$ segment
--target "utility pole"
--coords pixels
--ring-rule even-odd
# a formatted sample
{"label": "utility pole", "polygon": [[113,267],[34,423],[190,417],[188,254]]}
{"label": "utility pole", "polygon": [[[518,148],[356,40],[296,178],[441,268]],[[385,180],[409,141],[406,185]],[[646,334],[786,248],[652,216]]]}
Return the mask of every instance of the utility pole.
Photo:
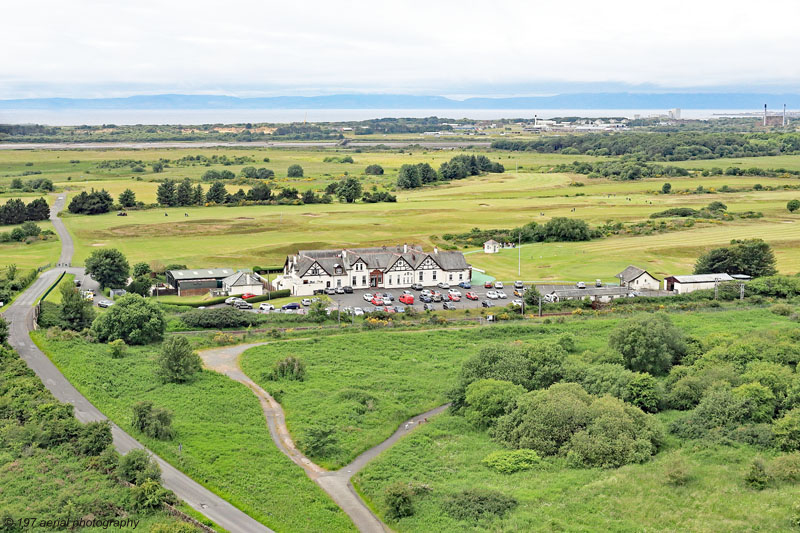
{"label": "utility pole", "polygon": [[521,230],[519,230],[518,235],[518,277],[521,277]]}
{"label": "utility pole", "polygon": [[538,300],[538,308],[539,306],[538,312],[538,316],[541,317],[542,315],[542,300],[541,295],[539,295]]}
{"label": "utility pole", "polygon": [[717,278],[715,278],[714,283],[714,300],[717,300],[718,294],[718,283],[719,279]]}
{"label": "utility pole", "polygon": [[744,283],[740,283],[740,300],[742,300],[744,299],[745,291],[745,285]]}

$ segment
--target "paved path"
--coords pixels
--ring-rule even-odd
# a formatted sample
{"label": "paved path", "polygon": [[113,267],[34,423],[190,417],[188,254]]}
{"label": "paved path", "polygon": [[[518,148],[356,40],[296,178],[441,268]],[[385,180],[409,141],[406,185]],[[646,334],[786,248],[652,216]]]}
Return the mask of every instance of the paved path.
{"label": "paved path", "polygon": [[[33,307],[42,294],[52,285],[63,271],[81,276],[85,273],[82,268],[69,267],[73,250],[73,242],[62,221],[56,215],[63,207],[67,197],[62,194],[56,200],[51,210],[51,219],[62,242],[62,252],[58,267],[42,273],[34,283],[10,305],[3,315],[10,323],[9,342],[57,399],[73,405],[76,418],[82,422],[107,420],[103,413],[93,405],[66,379],[45,354],[34,345],[29,334],[33,327]],[[200,485],[159,457],[153,454],[162,471],[162,483],[190,506],[232,533],[268,532],[272,531],[212,492]],[[113,444],[120,453],[125,454],[131,450],[144,448],[141,444],[112,422]]]}
{"label": "paved path", "polygon": [[391,437],[360,455],[351,463],[336,471],[329,471],[315,464],[297,449],[289,433],[281,405],[244,373],[239,366],[239,356],[248,349],[270,343],[260,342],[207,350],[200,352],[205,366],[244,384],[259,398],[273,440],[278,448],[305,471],[308,476],[318,484],[351,519],[361,533],[381,533],[391,531],[369,508],[356,492],[350,479],[371,460],[389,447],[424,420],[445,410],[448,406],[444,405],[414,417],[402,424]]}

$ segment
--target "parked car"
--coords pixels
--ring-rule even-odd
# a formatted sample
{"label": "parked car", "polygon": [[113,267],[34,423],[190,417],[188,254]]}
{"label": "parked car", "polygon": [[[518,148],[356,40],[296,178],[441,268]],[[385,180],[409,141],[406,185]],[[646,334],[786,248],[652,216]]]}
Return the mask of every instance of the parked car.
{"label": "parked car", "polygon": [[426,296],[424,295],[431,296],[432,296],[433,292],[428,289],[423,289],[420,294],[420,296]]}
{"label": "parked car", "polygon": [[457,302],[461,300],[461,296],[451,293],[448,295],[449,300],[453,302]]}
{"label": "parked car", "polygon": [[456,289],[449,289],[448,294],[451,295],[459,296],[460,297],[462,295],[460,291]]}
{"label": "parked car", "polygon": [[488,300],[485,300],[481,302],[482,307],[488,308],[490,307],[494,307],[494,303],[492,301]]}
{"label": "parked car", "polygon": [[523,307],[523,300],[519,299],[516,299],[512,301],[511,304],[516,307]]}
{"label": "parked car", "polygon": [[422,291],[424,287],[423,286],[423,285],[419,283],[415,283],[411,285],[411,289],[414,290],[418,291]]}
{"label": "parked car", "polygon": [[253,308],[252,304],[243,300],[239,300],[241,301],[238,301],[233,304],[235,308],[242,310],[249,309],[253,309]]}
{"label": "parked car", "polygon": [[352,287],[350,286],[344,286],[343,289],[344,293],[348,294],[352,294],[354,292]]}
{"label": "parked car", "polygon": [[325,289],[314,289],[313,291],[313,295],[321,295],[326,293]]}
{"label": "parked car", "polygon": [[400,296],[399,301],[404,304],[409,305],[413,305],[414,303],[414,296],[410,294],[405,294],[404,292],[404,294]]}
{"label": "parked car", "polygon": [[498,294],[497,292],[493,290],[489,290],[486,294],[486,297],[490,299],[496,299],[498,298]]}
{"label": "parked car", "polygon": [[497,291],[497,297],[501,299],[505,299],[508,298],[507,294],[503,291]]}
{"label": "parked car", "polygon": [[466,298],[470,300],[477,300],[479,299],[478,295],[474,292],[470,292],[472,291],[466,293]]}
{"label": "parked car", "polygon": [[467,281],[463,281],[459,283],[458,286],[464,289],[471,289],[471,283]]}
{"label": "parked car", "polygon": [[93,301],[95,296],[93,291],[83,291],[82,296],[83,294],[83,298],[89,301]]}
{"label": "parked car", "polygon": [[402,294],[406,294],[413,295],[413,293],[409,290],[404,290],[403,289]]}
{"label": "parked car", "polygon": [[380,306],[384,305],[385,301],[383,297],[381,296],[375,296],[371,299],[370,303],[371,303],[376,306]]}
{"label": "parked car", "polygon": [[114,302],[110,300],[106,299],[102,299],[100,300],[99,300],[97,306],[103,308],[107,308],[115,304],[114,303]]}
{"label": "parked car", "polygon": [[81,280],[77,279],[75,279],[74,282],[75,287],[81,287]]}
{"label": "parked car", "polygon": [[281,308],[283,311],[290,310],[296,310],[301,308],[300,304],[296,302],[292,302],[282,306]]}
{"label": "parked car", "polygon": [[259,306],[259,310],[268,312],[269,311],[273,311],[275,308],[273,304],[264,302],[266,303],[261,303]]}
{"label": "parked car", "polygon": [[576,287],[579,289],[585,289],[586,287],[586,286],[585,282],[580,281],[576,283]]}
{"label": "parked car", "polygon": [[427,302],[423,305],[423,310],[426,311],[433,311],[434,309],[433,303]]}
{"label": "parked car", "polygon": [[335,295],[336,293],[336,289],[332,287],[329,287],[325,289],[325,293],[328,295]]}
{"label": "parked car", "polygon": [[595,282],[595,287],[603,287],[603,283],[601,279],[596,279]]}
{"label": "parked car", "polygon": [[514,282],[514,288],[517,289],[524,289],[524,285],[522,281],[518,280]]}
{"label": "parked car", "polygon": [[441,289],[445,289],[445,290],[450,288],[450,286],[448,283],[444,282],[441,282],[437,284],[437,287]]}
{"label": "parked car", "polygon": [[456,307],[453,303],[449,302],[444,302],[443,305],[443,309],[446,310],[454,310],[457,308]]}
{"label": "parked car", "polygon": [[521,289],[518,288],[514,290],[513,294],[518,297],[523,297],[526,291],[527,290],[523,288]]}
{"label": "parked car", "polygon": [[256,297],[256,295],[251,293],[245,293],[240,296],[241,299],[245,300]]}
{"label": "parked car", "polygon": [[443,299],[443,297],[441,293],[437,291],[434,291],[432,295],[432,300],[435,302],[441,302]]}
{"label": "parked car", "polygon": [[369,302],[373,299],[373,295],[369,293],[364,293],[363,298],[365,301]]}
{"label": "parked car", "polygon": [[354,309],[353,307],[353,315],[356,316],[360,316],[364,315],[364,311],[363,309],[359,307],[355,307]]}
{"label": "parked car", "polygon": [[237,301],[242,299],[236,296],[232,296],[225,299],[225,304],[230,305],[232,305]]}
{"label": "parked car", "polygon": [[388,306],[388,305],[384,307],[383,308],[382,310],[387,313],[394,314],[397,312],[393,306]]}
{"label": "parked car", "polygon": [[427,294],[421,294],[419,298],[423,303],[429,303],[433,302],[433,299],[431,295]]}
{"label": "parked car", "polygon": [[385,301],[387,301],[391,302],[395,300],[395,296],[390,293],[383,293],[383,295],[382,295]]}
{"label": "parked car", "polygon": [[486,281],[484,284],[484,288],[488,289],[492,289],[493,287],[493,283],[490,281]]}
{"label": "parked car", "polygon": [[397,313],[404,313],[406,308],[403,306],[394,306],[394,308]]}
{"label": "parked car", "polygon": [[335,289],[335,293],[338,294],[345,294],[344,288],[342,287],[336,287]]}
{"label": "parked car", "polygon": [[300,303],[304,306],[310,306],[312,302],[311,303],[311,299],[307,298],[303,298]]}
{"label": "parked car", "polygon": [[503,283],[500,281],[495,281],[494,284],[494,288],[497,289],[503,289],[504,287]]}

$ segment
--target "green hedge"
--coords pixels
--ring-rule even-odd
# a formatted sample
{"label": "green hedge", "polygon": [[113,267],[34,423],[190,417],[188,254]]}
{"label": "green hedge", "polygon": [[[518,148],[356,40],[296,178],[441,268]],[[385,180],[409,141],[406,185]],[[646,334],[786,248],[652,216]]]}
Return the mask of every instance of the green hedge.
{"label": "green hedge", "polygon": [[[283,290],[273,291],[267,294],[247,299],[248,303],[258,303],[272,299],[283,298],[291,295],[290,290],[287,289]],[[215,305],[220,303],[224,303],[228,296],[224,296],[215,298],[200,302],[188,302],[184,304],[183,303],[179,304],[197,308],[198,307]]]}
{"label": "green hedge", "polygon": [[270,274],[283,273],[283,266],[268,266],[264,267],[260,266],[253,266],[252,269],[255,272],[261,274],[269,273]]}

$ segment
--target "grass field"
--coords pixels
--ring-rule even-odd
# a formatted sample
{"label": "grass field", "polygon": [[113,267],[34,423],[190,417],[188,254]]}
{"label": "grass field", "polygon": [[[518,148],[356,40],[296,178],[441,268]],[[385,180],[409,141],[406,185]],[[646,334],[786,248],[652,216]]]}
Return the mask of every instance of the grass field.
{"label": "grass field", "polygon": [[[74,385],[110,418],[163,458],[196,480],[276,531],[321,532],[354,531],[353,526],[345,514],[293,463],[275,447],[270,437],[258,399],[244,386],[214,372],[202,371],[194,382],[182,385],[160,384],[154,374],[157,346],[130,348],[126,357],[112,360],[106,346],[78,340],[68,341],[48,340],[44,333],[34,333],[33,338]],[[131,405],[140,400],[149,400],[174,412],[173,426],[178,433],[174,441],[159,441],[135,432],[131,427]]]}
{"label": "grass field", "polygon": [[[487,344],[512,341],[534,342],[565,332],[573,333],[577,341],[577,351],[598,350],[606,345],[608,335],[623,317],[573,321],[546,326],[530,324],[454,330],[402,332],[382,331],[349,333],[317,339],[280,342],[250,349],[239,359],[243,370],[268,392],[274,392],[285,409],[288,428],[300,440],[311,427],[330,425],[336,429],[337,448],[330,454],[311,458],[327,467],[335,468],[346,464],[361,452],[388,438],[402,421],[446,402],[446,394],[454,385],[462,362]],[[788,322],[766,311],[738,311],[676,314],[673,320],[688,333],[700,337],[715,332],[739,332],[783,324]],[[265,377],[275,362],[289,355],[301,358],[307,364],[305,381],[271,381]]]}

